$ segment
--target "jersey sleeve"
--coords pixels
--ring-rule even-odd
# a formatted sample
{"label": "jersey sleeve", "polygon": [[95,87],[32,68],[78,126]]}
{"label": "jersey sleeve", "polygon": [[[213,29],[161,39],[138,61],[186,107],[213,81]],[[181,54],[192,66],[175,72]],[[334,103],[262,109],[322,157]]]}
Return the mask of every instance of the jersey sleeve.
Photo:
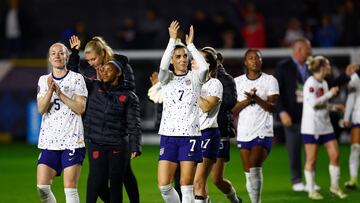
{"label": "jersey sleeve", "polygon": [[269,84],[268,88],[269,87],[267,94],[267,96],[275,95],[279,95],[279,86],[278,82],[276,78],[272,76],[270,76]]}
{"label": "jersey sleeve", "polygon": [[85,81],[83,76],[79,74],[76,74],[76,80],[75,84],[76,82],[75,94],[80,96],[84,96],[87,97],[88,95],[88,90],[87,90]]}
{"label": "jersey sleeve", "polygon": [[216,79],[214,79],[210,85],[209,88],[209,95],[207,96],[213,96],[217,97],[221,100],[222,100],[223,88],[223,87],[220,81]]}
{"label": "jersey sleeve", "polygon": [[236,89],[237,97],[237,101],[241,101],[245,99],[244,91],[241,84],[241,79],[242,78],[238,77],[236,78],[235,79]]}
{"label": "jersey sleeve", "polygon": [[45,75],[43,76],[41,76],[38,81],[37,92],[37,98],[39,98],[44,97],[46,93],[48,90],[47,80],[47,76]]}

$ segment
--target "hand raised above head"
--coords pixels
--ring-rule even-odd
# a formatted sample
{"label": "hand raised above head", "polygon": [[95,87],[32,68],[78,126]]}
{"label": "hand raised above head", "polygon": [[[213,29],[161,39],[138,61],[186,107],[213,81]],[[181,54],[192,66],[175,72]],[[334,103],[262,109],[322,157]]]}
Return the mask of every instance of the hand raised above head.
{"label": "hand raised above head", "polygon": [[69,40],[70,45],[71,49],[75,48],[75,49],[79,50],[81,45],[81,40],[77,37],[79,36],[74,35],[73,34]]}
{"label": "hand raised above head", "polygon": [[193,43],[194,35],[194,29],[192,24],[189,29],[189,33],[187,34],[186,35],[186,44],[188,45],[192,43]]}
{"label": "hand raised above head", "polygon": [[169,27],[168,27],[170,38],[176,39],[177,35],[177,33],[180,27],[179,22],[175,20],[176,21],[172,21]]}

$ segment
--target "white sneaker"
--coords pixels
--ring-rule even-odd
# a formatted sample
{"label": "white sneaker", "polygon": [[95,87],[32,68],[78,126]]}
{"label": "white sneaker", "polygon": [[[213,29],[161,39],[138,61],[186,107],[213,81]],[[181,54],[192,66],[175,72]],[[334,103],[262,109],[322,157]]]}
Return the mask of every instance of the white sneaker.
{"label": "white sneaker", "polygon": [[292,188],[294,192],[301,192],[305,191],[305,185],[301,182],[297,183],[296,183],[292,185]]}
{"label": "white sneaker", "polygon": [[339,188],[334,188],[330,187],[330,192],[334,195],[340,198],[340,199],[344,199],[347,198],[347,194],[346,194]]}
{"label": "white sneaker", "polygon": [[319,193],[316,191],[311,191],[313,192],[309,192],[308,197],[313,200],[322,200],[323,198],[323,196]]}
{"label": "white sneaker", "polygon": [[[319,185],[315,184],[314,187],[315,191],[318,191],[319,192],[321,188]],[[309,192],[309,187],[307,184],[304,189],[304,191]]]}

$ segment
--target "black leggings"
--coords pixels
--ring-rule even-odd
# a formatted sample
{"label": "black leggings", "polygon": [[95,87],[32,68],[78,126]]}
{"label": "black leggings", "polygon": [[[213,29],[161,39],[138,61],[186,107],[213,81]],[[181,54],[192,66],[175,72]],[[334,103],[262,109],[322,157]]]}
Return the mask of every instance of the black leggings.
{"label": "black leggings", "polygon": [[88,143],[89,168],[89,172],[87,186],[86,203],[96,203],[98,197],[101,197],[102,200],[107,203],[122,203],[123,199],[122,192],[122,185],[124,180],[124,176],[127,171],[130,155],[127,144],[125,144],[119,149],[110,149],[106,147],[97,145],[92,143]]}

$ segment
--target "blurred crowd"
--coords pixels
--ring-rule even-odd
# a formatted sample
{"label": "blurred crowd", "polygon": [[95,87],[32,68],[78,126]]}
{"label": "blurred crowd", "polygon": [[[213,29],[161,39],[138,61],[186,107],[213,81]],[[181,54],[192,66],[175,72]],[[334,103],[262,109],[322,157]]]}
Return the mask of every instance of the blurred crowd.
{"label": "blurred crowd", "polygon": [[[146,2],[133,12],[121,7],[117,8],[118,14],[106,15],[95,22],[93,19],[88,20],[85,15],[93,16],[95,11],[106,13],[109,6],[101,8],[102,4],[91,1],[86,2],[89,7],[83,6],[75,10],[79,12],[70,19],[57,16],[46,15],[47,12],[55,12],[50,10],[38,12],[42,7],[47,8],[46,4],[52,2],[43,2],[36,0],[25,1],[17,0],[5,0],[0,7],[1,23],[0,34],[1,38],[0,54],[1,58],[13,57],[36,56],[36,51],[40,51],[42,46],[47,46],[48,41],[58,40],[64,42],[73,34],[78,35],[85,44],[92,36],[99,35],[104,36],[115,49],[162,49],[166,44],[166,27],[173,18],[180,19],[187,26],[192,24],[197,29],[199,46],[208,45],[218,48],[248,48],[287,47],[295,40],[301,37],[309,38],[315,47],[360,46],[360,20],[359,15],[356,11],[360,9],[360,1],[352,0],[333,1],[315,0],[297,0],[289,3],[276,0],[269,1],[227,0],[218,5],[212,1],[198,1],[196,6],[188,5],[187,15],[178,16],[175,10],[177,6],[170,7],[162,1],[155,3]],[[81,0],[77,3],[68,4],[69,13],[73,12],[72,4],[80,5]],[[209,4],[205,6],[199,6],[200,2]],[[117,3],[111,1],[107,4],[114,4],[114,8]],[[282,5],[282,9],[275,5]],[[44,18],[49,19],[46,24]],[[66,6],[67,0],[63,0]],[[188,4],[191,1],[183,1]],[[91,8],[92,3],[95,7]]]}

